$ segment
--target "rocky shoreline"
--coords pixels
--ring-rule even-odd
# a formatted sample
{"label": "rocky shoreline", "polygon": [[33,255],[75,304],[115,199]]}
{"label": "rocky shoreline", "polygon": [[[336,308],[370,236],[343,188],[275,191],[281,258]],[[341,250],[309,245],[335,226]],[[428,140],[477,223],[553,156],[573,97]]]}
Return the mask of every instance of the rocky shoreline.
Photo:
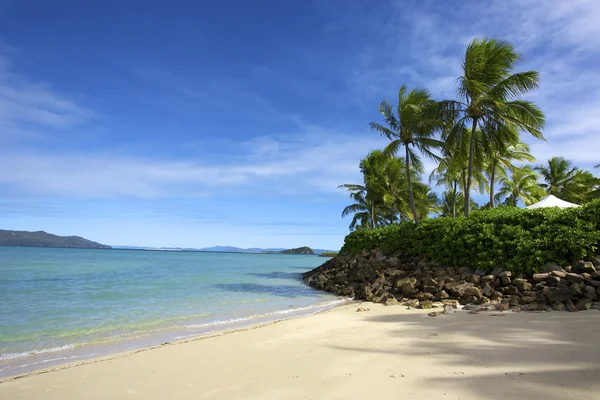
{"label": "rocky shoreline", "polygon": [[412,307],[427,308],[459,303],[475,311],[483,310],[550,311],[580,311],[594,308],[600,310],[600,258],[596,257],[589,261],[580,261],[564,268],[554,264],[545,264],[541,272],[530,276],[512,273],[501,268],[496,268],[490,272],[474,271],[467,267],[450,267],[418,258],[398,254],[387,256],[376,249],[371,251],[364,250],[359,256],[339,255],[315,269],[303,274],[304,281],[313,288],[372,302],[393,305],[401,304]]}

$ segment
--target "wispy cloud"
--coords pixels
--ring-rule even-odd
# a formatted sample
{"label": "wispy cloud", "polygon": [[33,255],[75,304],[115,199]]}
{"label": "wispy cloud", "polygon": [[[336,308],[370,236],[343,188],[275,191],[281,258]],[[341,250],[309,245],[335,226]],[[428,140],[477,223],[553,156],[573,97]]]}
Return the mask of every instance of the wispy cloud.
{"label": "wispy cloud", "polygon": [[304,133],[286,138],[262,137],[240,144],[241,160],[235,162],[210,160],[204,161],[164,160],[89,153],[85,154],[47,154],[25,150],[2,154],[3,162],[0,166],[0,183],[14,191],[31,194],[79,197],[107,197],[122,196],[145,197],[167,197],[203,195],[226,188],[241,189],[264,187],[275,193],[297,193],[307,189],[327,193],[337,192],[337,184],[359,180],[358,162],[367,152],[381,146],[382,142],[375,137],[358,137],[354,135],[328,133],[325,139],[318,139],[315,133]]}
{"label": "wispy cloud", "polygon": [[33,80],[17,72],[13,64],[13,56],[16,52],[5,46],[0,45],[0,137],[5,139],[11,136],[39,136],[38,128],[65,129],[87,121],[94,116],[92,111],[78,104],[46,83]]}

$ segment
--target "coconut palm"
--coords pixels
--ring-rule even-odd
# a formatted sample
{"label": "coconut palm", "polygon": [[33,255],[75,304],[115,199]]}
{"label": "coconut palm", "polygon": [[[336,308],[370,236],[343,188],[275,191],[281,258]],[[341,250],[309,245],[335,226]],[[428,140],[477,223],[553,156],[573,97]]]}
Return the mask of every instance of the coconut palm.
{"label": "coconut palm", "polygon": [[375,202],[371,200],[367,200],[366,189],[363,185],[345,184],[338,187],[350,191],[350,196],[354,203],[345,207],[342,213],[342,218],[352,214],[353,214],[353,218],[349,226],[350,230],[373,228],[377,226],[380,218],[376,213],[376,209]]}
{"label": "coconut palm", "polygon": [[[465,200],[462,193],[458,191],[454,190],[449,190],[442,193],[442,197],[439,203],[439,208],[440,216],[449,217],[456,218],[456,204],[459,204]],[[478,208],[478,204],[471,200],[470,209],[473,210]]]}
{"label": "coconut palm", "polygon": [[560,157],[553,157],[547,161],[547,165],[539,165],[535,168],[539,173],[544,182],[541,185],[549,195],[553,195],[567,201],[575,197],[572,191],[574,187],[573,183],[576,175],[577,169],[570,161]]}
{"label": "coconut palm", "polygon": [[385,153],[396,155],[401,146],[404,146],[406,163],[405,168],[409,201],[414,221],[419,222],[414,198],[411,169],[421,172],[423,167],[420,157],[415,150],[432,159],[438,159],[432,150],[441,146],[441,142],[434,138],[435,131],[440,125],[440,121],[434,117],[428,112],[435,104],[426,90],[414,89],[409,92],[404,84],[399,90],[397,107],[393,106],[384,99],[379,106],[379,110],[384,118],[385,124],[370,122],[370,128],[392,141],[385,149]]}
{"label": "coconut palm", "polygon": [[499,181],[502,185],[498,193],[494,198],[498,201],[504,200],[505,205],[516,207],[519,201],[526,205],[530,205],[540,200],[546,194],[537,181],[538,176],[534,170],[528,166],[520,168],[514,166],[505,170],[500,170],[500,174]]}
{"label": "coconut palm", "polygon": [[518,135],[513,129],[509,129],[514,131],[516,138],[512,145],[509,141],[502,141],[491,143],[488,147],[486,156],[487,162],[485,173],[487,175],[489,188],[489,207],[495,208],[494,192],[495,184],[502,170],[514,168],[513,161],[526,161],[531,162],[535,161],[535,157],[530,153],[530,149],[528,145],[518,140]]}
{"label": "coconut palm", "polygon": [[457,115],[457,130],[461,131],[470,124],[472,134],[470,138],[467,167],[467,175],[464,204],[465,216],[469,215],[470,193],[472,184],[477,137],[480,136],[487,141],[498,141],[498,138],[488,136],[504,132],[500,127],[507,126],[526,131],[538,138],[544,138],[540,130],[544,124],[544,114],[534,103],[519,99],[522,95],[536,88],[539,83],[538,71],[514,72],[514,64],[522,58],[512,45],[507,42],[486,38],[482,40],[476,38],[467,48],[463,64],[463,74],[458,80],[457,92],[459,101],[444,101],[439,103],[442,115]]}

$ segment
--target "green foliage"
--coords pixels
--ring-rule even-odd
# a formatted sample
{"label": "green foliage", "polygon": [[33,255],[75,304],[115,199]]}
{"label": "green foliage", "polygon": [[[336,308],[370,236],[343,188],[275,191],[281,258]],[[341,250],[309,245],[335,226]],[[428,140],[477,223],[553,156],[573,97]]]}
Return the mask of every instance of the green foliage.
{"label": "green foliage", "polygon": [[338,255],[338,252],[333,251],[331,252],[324,252],[319,255],[321,257],[334,257]]}
{"label": "green foliage", "polygon": [[496,267],[501,267],[511,271],[529,273],[538,271],[543,264],[552,262],[563,265],[594,255],[600,244],[600,200],[595,200],[582,207],[569,209],[547,208],[529,210],[512,207],[473,211],[469,217],[450,218],[444,217],[424,221],[418,225],[408,222],[373,230],[353,232],[346,237],[341,253],[358,254],[364,249],[368,250],[378,248],[388,254],[399,252],[410,255],[423,256],[438,262],[454,266],[467,266],[488,271]]}

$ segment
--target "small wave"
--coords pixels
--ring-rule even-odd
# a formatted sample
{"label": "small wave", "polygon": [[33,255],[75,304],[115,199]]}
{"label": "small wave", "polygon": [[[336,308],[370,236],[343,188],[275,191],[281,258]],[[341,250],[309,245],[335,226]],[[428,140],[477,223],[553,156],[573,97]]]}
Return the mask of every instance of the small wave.
{"label": "small wave", "polygon": [[37,355],[52,353],[71,349],[75,348],[76,344],[70,344],[62,346],[45,349],[35,349],[30,351],[15,353],[10,353],[0,354],[0,361],[12,360],[14,359]]}
{"label": "small wave", "polygon": [[276,315],[283,315],[302,312],[304,311],[313,310],[317,312],[348,302],[350,298],[346,299],[341,299],[332,301],[325,303],[321,303],[303,307],[285,309],[261,314],[253,315],[246,317],[235,318],[226,320],[219,320],[201,324],[186,325],[186,328],[195,329],[202,328],[206,328],[214,326],[233,324],[249,321],[255,319],[268,317]]}

